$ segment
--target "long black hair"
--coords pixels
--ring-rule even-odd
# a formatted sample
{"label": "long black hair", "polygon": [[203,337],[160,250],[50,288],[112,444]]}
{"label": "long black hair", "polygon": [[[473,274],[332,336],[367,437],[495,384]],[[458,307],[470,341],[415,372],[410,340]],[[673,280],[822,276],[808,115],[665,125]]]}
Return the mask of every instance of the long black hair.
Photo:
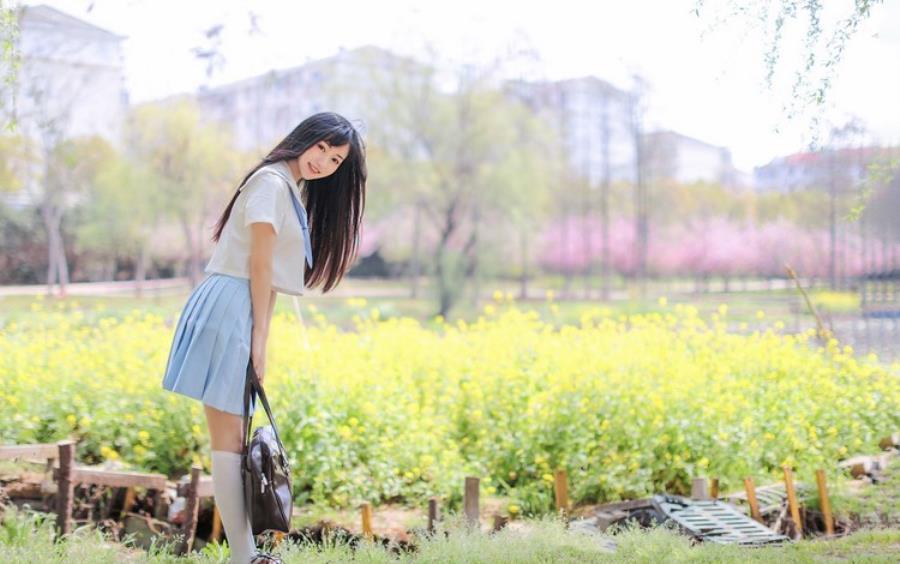
{"label": "long black hair", "polygon": [[[246,175],[237,190],[240,190],[253,173],[263,166],[292,158],[296,158],[316,143],[324,141],[333,146],[349,145],[348,155],[330,176],[306,181],[306,209],[309,221],[310,237],[313,254],[313,268],[307,265],[302,254],[297,258],[305,267],[304,286],[312,288],[324,282],[323,293],[333,288],[354,263],[358,255],[359,236],[365,204],[365,189],[367,176],[365,144],[356,128],[345,118],[335,112],[321,112],[306,118],[256,165]],[[218,242],[239,193],[236,191],[214,228],[213,241]]]}

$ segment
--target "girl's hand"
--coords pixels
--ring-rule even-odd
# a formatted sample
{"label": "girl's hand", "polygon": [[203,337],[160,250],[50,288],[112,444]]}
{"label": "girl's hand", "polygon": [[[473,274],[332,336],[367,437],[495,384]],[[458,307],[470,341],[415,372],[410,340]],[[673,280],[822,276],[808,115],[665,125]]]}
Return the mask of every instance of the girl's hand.
{"label": "girl's hand", "polygon": [[265,372],[265,362],[267,341],[266,336],[258,335],[255,330],[252,331],[251,342],[251,359],[254,370],[261,386],[263,383]]}

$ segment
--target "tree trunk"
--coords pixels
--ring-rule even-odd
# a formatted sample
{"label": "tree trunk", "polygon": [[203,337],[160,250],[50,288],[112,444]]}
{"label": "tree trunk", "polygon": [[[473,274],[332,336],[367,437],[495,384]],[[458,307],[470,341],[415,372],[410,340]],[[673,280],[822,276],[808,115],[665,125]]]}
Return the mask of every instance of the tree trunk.
{"label": "tree trunk", "polygon": [[149,254],[146,242],[142,242],[139,247],[137,260],[135,267],[135,291],[136,297],[142,297],[144,284],[146,278],[147,264],[149,260]]}
{"label": "tree trunk", "polygon": [[447,274],[444,262],[445,262],[446,249],[441,247],[436,255],[436,281],[438,286],[439,308],[437,313],[446,319],[453,304],[453,299],[451,292],[450,284],[447,278]]}
{"label": "tree trunk", "polygon": [[608,92],[604,97],[602,120],[602,133],[603,175],[601,191],[600,211],[602,227],[601,274],[602,283],[601,290],[601,299],[607,302],[610,298],[610,252],[609,237],[610,233],[609,218],[609,190],[611,178],[610,153],[609,99]]}
{"label": "tree trunk", "polygon": [[57,253],[56,244],[57,240],[52,235],[52,222],[49,216],[50,212],[44,207],[42,207],[42,215],[44,222],[45,229],[47,233],[48,256],[46,281],[47,287],[47,295],[52,295],[52,286],[56,283],[57,265],[56,255]]}
{"label": "tree trunk", "polygon": [[194,287],[199,283],[199,270],[198,265],[199,261],[197,257],[197,245],[195,244],[193,235],[190,224],[187,217],[182,216],[180,219],[181,227],[184,235],[188,250],[187,273],[191,286]]}
{"label": "tree trunk", "polygon": [[62,214],[61,210],[46,200],[41,207],[41,211],[48,239],[48,262],[47,285],[47,295],[53,295],[52,285],[59,283],[59,297],[66,297],[66,287],[69,281],[69,275],[64,246],[61,234],[61,224]]}
{"label": "tree trunk", "polygon": [[115,257],[111,257],[103,262],[100,279],[103,280],[115,280],[116,268],[116,261]]}
{"label": "tree trunk", "polygon": [[444,213],[443,225],[435,254],[435,270],[439,301],[439,309],[438,314],[446,318],[454,302],[452,283],[446,262],[448,243],[451,236],[456,228],[456,210],[459,203],[457,198],[447,208]]}
{"label": "tree trunk", "polygon": [[528,240],[527,233],[524,229],[519,231],[521,258],[521,267],[520,284],[519,299],[523,300],[527,299],[528,287],[528,278],[529,274],[528,269]]}
{"label": "tree trunk", "polygon": [[463,250],[463,257],[467,262],[464,280],[472,280],[472,299],[473,305],[477,310],[478,306],[480,290],[479,277],[479,257],[478,252],[480,213],[480,206],[476,205],[473,209],[472,214],[473,225],[471,234]]}
{"label": "tree trunk", "polygon": [[837,264],[836,255],[836,185],[834,159],[834,149],[829,150],[829,254],[829,286],[831,290],[835,290],[837,286],[837,275],[836,268]]}
{"label": "tree trunk", "polygon": [[410,298],[415,299],[419,297],[420,286],[419,284],[421,265],[420,251],[421,229],[421,213],[422,215],[421,202],[417,201],[414,206],[414,214],[412,248],[409,267]]}
{"label": "tree trunk", "polygon": [[564,282],[563,287],[561,293],[564,298],[569,299],[571,298],[571,289],[574,276],[570,270],[566,270],[564,277]]}

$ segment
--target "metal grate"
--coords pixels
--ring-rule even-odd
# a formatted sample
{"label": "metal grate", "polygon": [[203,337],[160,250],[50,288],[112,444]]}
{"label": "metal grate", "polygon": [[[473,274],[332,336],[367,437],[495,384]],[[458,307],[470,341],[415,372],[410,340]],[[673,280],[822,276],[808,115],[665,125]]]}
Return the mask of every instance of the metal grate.
{"label": "metal grate", "polygon": [[[787,501],[787,496],[784,484],[780,483],[755,488],[755,492],[759,505],[761,515],[764,517],[779,513]],[[738,506],[748,514],[749,510],[746,492],[740,491],[727,496],[726,501]],[[808,486],[801,482],[796,482],[795,487],[798,498],[802,499],[808,497],[810,493]]]}
{"label": "metal grate", "polygon": [[693,500],[677,496],[657,495],[652,498],[654,506],[664,515],[673,520],[688,533],[699,539],[723,544],[760,545],[778,543],[789,541],[788,537],[775,532],[740,512],[734,506],[718,501]]}

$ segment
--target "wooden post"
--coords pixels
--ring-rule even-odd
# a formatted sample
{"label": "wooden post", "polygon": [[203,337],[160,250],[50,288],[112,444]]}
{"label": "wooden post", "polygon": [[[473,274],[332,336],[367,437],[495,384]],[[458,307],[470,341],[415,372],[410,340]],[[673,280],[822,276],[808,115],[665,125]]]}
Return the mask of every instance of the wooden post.
{"label": "wooden post", "polygon": [[763,523],[759,507],[759,504],[756,496],[754,483],[751,477],[746,477],[744,481],[747,498],[751,513],[751,517],[759,523]]}
{"label": "wooden post", "polygon": [[472,526],[480,527],[479,503],[480,479],[477,477],[465,477],[464,502],[464,511],[467,522]]}
{"label": "wooden post", "polygon": [[697,477],[692,479],[692,485],[691,498],[697,500],[709,500],[708,490],[707,492],[708,484],[707,478]]}
{"label": "wooden post", "polygon": [[370,503],[364,502],[361,507],[362,527],[363,536],[369,540],[373,540],[372,521],[372,508]]}
{"label": "wooden post", "polygon": [[564,517],[568,515],[569,507],[567,476],[566,470],[560,469],[555,472],[554,480],[555,490],[555,496],[557,515],[562,514]]}
{"label": "wooden post", "polygon": [[719,495],[719,479],[716,477],[710,479],[710,490],[709,495],[712,500],[717,500]]}
{"label": "wooden post", "polygon": [[120,516],[120,520],[124,520],[125,516],[131,509],[135,501],[136,497],[135,489],[133,486],[127,488],[125,498],[121,512]]}
{"label": "wooden post", "polygon": [[222,527],[221,515],[219,510],[217,504],[214,503],[213,511],[212,528],[211,535],[210,539],[217,542],[221,539]]}
{"label": "wooden post", "polygon": [[[49,480],[45,477],[41,483],[41,493],[44,494],[53,492],[55,494],[56,483],[53,477],[53,473],[55,469],[55,465],[58,455],[58,447],[55,445],[50,445],[54,447],[55,451],[52,457],[46,457],[45,474],[50,476]],[[51,483],[53,488],[51,490]]]}
{"label": "wooden post", "polygon": [[440,519],[439,514],[438,498],[435,496],[429,497],[428,506],[428,522],[427,529],[430,534],[433,534],[434,532],[435,523]]}
{"label": "wooden post", "polygon": [[508,517],[500,514],[493,514],[493,521],[492,532],[496,532],[499,531],[505,527],[509,521]]}
{"label": "wooden post", "polygon": [[893,434],[882,438],[879,442],[879,447],[883,450],[889,450],[900,446],[900,433],[893,433]]}
{"label": "wooden post", "polygon": [[784,478],[791,517],[795,525],[797,537],[802,537],[802,533],[803,527],[800,516],[798,502],[794,486],[792,469],[788,466],[783,466]]}
{"label": "wooden post", "polygon": [[820,504],[825,523],[826,535],[834,535],[834,522],[826,486],[826,479],[824,471],[825,470],[819,469],[816,471],[816,475]]}
{"label": "wooden post", "polygon": [[60,537],[70,532],[74,490],[73,472],[74,468],[74,455],[75,445],[73,440],[62,440],[57,443],[59,455],[59,468],[57,492],[57,525]]}
{"label": "wooden post", "polygon": [[179,555],[187,554],[191,551],[195,537],[198,516],[199,504],[198,486],[202,469],[199,465],[193,465],[191,469],[191,478],[184,511],[184,518],[181,529],[184,538],[179,550]]}
{"label": "wooden post", "polygon": [[155,492],[155,497],[153,513],[153,517],[159,520],[165,520],[167,517],[169,507],[169,503],[167,500],[167,496],[163,495],[164,490],[160,489]]}

